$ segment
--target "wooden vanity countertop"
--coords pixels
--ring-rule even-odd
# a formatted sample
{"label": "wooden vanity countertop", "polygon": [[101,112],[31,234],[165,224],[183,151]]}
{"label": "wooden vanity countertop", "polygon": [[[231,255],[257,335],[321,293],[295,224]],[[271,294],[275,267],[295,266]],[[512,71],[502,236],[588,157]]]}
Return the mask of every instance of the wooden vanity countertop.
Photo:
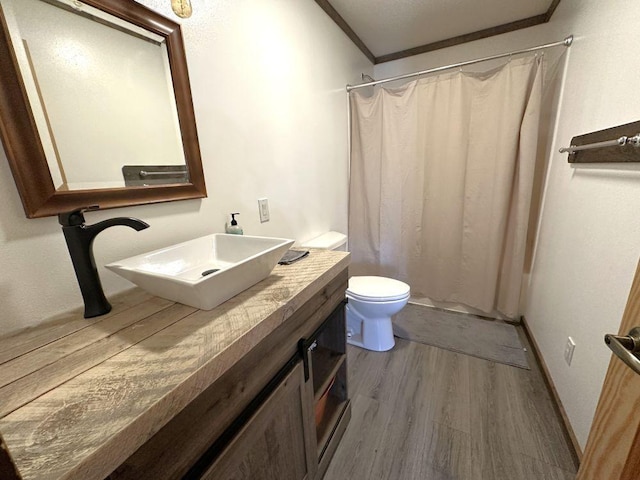
{"label": "wooden vanity countertop", "polygon": [[10,458],[24,480],[60,479],[101,480],[116,468],[179,412],[316,294],[349,266],[349,253],[313,249],[307,258],[287,266],[276,266],[269,277],[210,311],[204,311],[153,296],[137,288],[112,298],[113,310],[108,315],[85,320],[80,312],[66,314],[40,325],[0,339],[0,477],[5,478]]}

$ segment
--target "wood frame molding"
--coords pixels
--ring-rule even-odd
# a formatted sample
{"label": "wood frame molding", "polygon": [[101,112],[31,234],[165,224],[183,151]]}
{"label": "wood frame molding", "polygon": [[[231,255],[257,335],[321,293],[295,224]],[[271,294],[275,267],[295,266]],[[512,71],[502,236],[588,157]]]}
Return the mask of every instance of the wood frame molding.
{"label": "wood frame molding", "polygon": [[97,204],[101,209],[187,199],[203,198],[207,196],[199,146],[184,45],[180,25],[135,2],[116,0],[82,0],[87,4],[161,36],[166,39],[167,48],[185,157],[190,177],[190,183],[172,185],[65,191],[55,189],[12,45],[6,21],[0,6],[0,70],[2,74],[0,85],[0,133],[15,182],[28,218],[43,217]]}
{"label": "wood frame molding", "polygon": [[548,368],[545,362],[538,345],[527,323],[526,318],[522,315],[521,322],[524,332],[531,346],[533,354],[540,368],[544,382],[552,397],[554,408],[557,414],[562,419],[563,433],[568,442],[573,447],[570,449],[577,470],[579,468],[583,455],[583,453],[569,420],[551,376]]}
{"label": "wood frame molding", "polygon": [[361,51],[373,64],[378,63],[375,56],[357,35],[343,18],[334,8],[329,2],[328,0],[315,0],[316,2],[325,12]]}
{"label": "wood frame molding", "polygon": [[400,59],[466,43],[522,29],[541,24],[546,22],[547,13],[508,23],[474,32],[427,44],[401,51],[376,57],[375,63],[378,64]]}
{"label": "wood frame molding", "polygon": [[461,44],[526,28],[546,23],[550,20],[561,0],[553,0],[546,12],[538,15],[496,26],[470,33],[392,53],[383,55],[376,57],[366,46],[353,30],[328,1],[329,0],[315,0],[318,5],[324,10],[373,64],[379,64],[428,52]]}

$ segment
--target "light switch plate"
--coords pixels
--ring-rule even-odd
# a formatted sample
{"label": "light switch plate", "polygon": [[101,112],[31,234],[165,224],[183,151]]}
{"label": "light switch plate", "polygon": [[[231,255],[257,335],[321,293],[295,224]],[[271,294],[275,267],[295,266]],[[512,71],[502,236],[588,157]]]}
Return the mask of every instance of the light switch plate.
{"label": "light switch plate", "polygon": [[269,222],[270,218],[268,200],[267,198],[260,198],[262,199],[258,199],[259,213],[261,223]]}
{"label": "light switch plate", "polygon": [[565,347],[564,356],[566,363],[570,366],[571,364],[574,351],[576,345],[574,341],[571,337],[567,337],[567,342]]}

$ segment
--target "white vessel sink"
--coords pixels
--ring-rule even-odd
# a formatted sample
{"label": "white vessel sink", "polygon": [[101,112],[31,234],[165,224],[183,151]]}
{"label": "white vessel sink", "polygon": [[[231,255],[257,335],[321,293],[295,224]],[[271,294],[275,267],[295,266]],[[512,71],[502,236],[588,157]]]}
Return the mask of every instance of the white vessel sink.
{"label": "white vessel sink", "polygon": [[295,241],[290,239],[221,234],[214,234],[132,257],[106,265],[106,267],[154,295],[201,309],[210,310],[267,277],[284,254]]}

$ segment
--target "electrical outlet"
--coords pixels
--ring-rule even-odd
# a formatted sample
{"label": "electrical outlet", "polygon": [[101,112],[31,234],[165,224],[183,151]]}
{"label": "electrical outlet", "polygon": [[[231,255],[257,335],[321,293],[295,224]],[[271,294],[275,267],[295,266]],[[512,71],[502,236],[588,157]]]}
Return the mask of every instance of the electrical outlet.
{"label": "electrical outlet", "polygon": [[270,218],[269,211],[268,200],[267,198],[260,198],[262,199],[258,199],[259,213],[261,223],[269,222]]}
{"label": "electrical outlet", "polygon": [[574,351],[576,345],[574,341],[571,337],[567,337],[567,342],[565,347],[564,356],[566,363],[570,366],[571,364]]}

